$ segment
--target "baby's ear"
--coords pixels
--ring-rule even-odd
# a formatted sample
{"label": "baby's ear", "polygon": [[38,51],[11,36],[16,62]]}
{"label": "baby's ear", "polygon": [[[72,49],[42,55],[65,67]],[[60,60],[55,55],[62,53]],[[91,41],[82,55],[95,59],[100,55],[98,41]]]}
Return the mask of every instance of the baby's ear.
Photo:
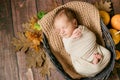
{"label": "baby's ear", "polygon": [[77,28],[78,23],[77,25],[77,20],[75,19],[73,19],[73,23],[75,27],[76,26]]}

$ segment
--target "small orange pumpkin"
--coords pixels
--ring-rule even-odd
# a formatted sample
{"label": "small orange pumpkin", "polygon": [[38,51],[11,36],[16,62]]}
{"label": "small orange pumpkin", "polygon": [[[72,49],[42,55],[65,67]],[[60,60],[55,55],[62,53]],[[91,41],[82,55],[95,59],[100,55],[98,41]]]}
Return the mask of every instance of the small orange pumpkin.
{"label": "small orange pumpkin", "polygon": [[100,17],[101,17],[105,25],[108,25],[110,21],[110,16],[106,11],[100,10],[99,13],[100,13]]}
{"label": "small orange pumpkin", "polygon": [[118,14],[114,15],[111,19],[111,24],[114,29],[120,30],[120,14]]}
{"label": "small orange pumpkin", "polygon": [[120,58],[120,51],[119,50],[115,50],[116,54],[116,60],[119,60]]}

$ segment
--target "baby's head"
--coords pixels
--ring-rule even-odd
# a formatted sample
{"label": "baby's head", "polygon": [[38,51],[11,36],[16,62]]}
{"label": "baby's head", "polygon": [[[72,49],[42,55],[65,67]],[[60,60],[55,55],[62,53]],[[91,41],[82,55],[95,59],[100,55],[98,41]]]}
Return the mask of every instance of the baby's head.
{"label": "baby's head", "polygon": [[58,10],[55,15],[53,24],[54,24],[55,29],[60,36],[65,38],[69,38],[72,34],[74,30],[74,29],[78,27],[78,23],[76,15],[74,11],[68,8],[62,8]]}

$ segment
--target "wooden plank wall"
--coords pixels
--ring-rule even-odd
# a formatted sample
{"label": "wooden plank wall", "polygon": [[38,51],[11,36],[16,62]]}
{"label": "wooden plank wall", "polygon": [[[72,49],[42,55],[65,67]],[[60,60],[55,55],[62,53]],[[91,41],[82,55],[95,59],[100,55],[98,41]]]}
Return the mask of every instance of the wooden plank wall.
{"label": "wooden plank wall", "polygon": [[16,55],[12,53],[15,53],[13,48],[12,46],[11,48],[10,42],[12,38],[14,35],[13,24],[12,20],[12,16],[11,5],[9,0],[0,0],[0,80],[19,80],[19,76],[15,74],[18,74],[18,67],[16,57]]}
{"label": "wooden plank wall", "polygon": [[[13,36],[17,37],[17,33],[18,31],[22,31],[22,24],[29,20],[31,18],[29,17],[36,15],[38,11],[40,11],[42,10],[47,12],[53,9],[58,6],[66,3],[70,1],[76,1],[74,0],[0,0],[0,80],[43,80],[43,79],[39,74],[38,70],[36,69],[29,70],[26,68],[25,55],[23,52],[18,52],[16,53],[10,43]],[[51,75],[53,75],[48,79],[46,76],[46,80],[64,80],[64,77],[56,70],[57,71],[53,71]],[[113,4],[115,14],[120,13],[120,1],[118,0],[111,0]],[[78,0],[80,1],[84,1],[92,3],[94,3],[96,1],[100,1],[98,0]]]}

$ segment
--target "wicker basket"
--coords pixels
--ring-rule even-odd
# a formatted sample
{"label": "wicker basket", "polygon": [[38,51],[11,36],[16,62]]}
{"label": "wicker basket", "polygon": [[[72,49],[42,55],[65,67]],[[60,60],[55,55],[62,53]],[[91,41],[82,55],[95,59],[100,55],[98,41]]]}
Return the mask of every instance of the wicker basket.
{"label": "wicker basket", "polygon": [[[106,48],[110,50],[111,52],[111,58],[110,62],[106,68],[104,70],[94,77],[81,79],[79,80],[107,80],[107,79],[109,76],[114,67],[115,61],[115,49],[112,38],[109,31],[105,25],[104,24],[102,20],[101,21],[101,26],[103,34],[103,40],[104,38]],[[66,80],[72,80],[72,79],[63,69],[61,65],[55,57],[51,51],[46,37],[44,33],[43,36],[44,34],[44,39],[43,40],[45,49],[49,56],[52,62],[63,75],[64,77],[65,75]]]}
{"label": "wicker basket", "polygon": [[[43,40],[45,49],[50,58],[53,63],[65,78],[65,79],[69,80],[73,80],[64,70],[61,64],[60,63],[53,54],[52,50],[51,49],[51,44],[53,44],[49,42],[50,40],[49,40],[48,40],[50,35],[49,35],[52,28],[51,25],[52,27],[51,23],[53,18],[50,17],[53,17],[54,14],[52,14],[56,12],[52,12],[55,11],[61,7],[69,7],[80,8],[78,7],[74,7],[77,5],[79,6],[79,4],[81,4],[80,6],[82,5],[83,8],[87,7],[83,5],[89,5],[88,6],[89,6],[93,9],[95,9],[95,11],[92,11],[95,19],[92,19],[90,18],[93,18],[93,16],[87,15],[91,17],[86,18],[86,19],[82,19],[84,20],[83,23],[86,21],[85,25],[88,26],[96,26],[100,25],[100,28],[100,29],[97,29],[98,30],[97,33],[98,31],[98,35],[100,31],[99,31],[101,28],[102,38],[103,39],[105,43],[105,47],[111,51],[111,56],[110,63],[106,66],[107,67],[98,74],[94,77],[87,78],[83,78],[79,80],[106,80],[109,76],[114,67],[115,61],[115,49],[114,45],[115,46],[112,39],[109,31],[105,25],[104,24],[102,20],[100,19],[98,14],[99,14],[98,12],[93,6],[91,7],[91,4],[86,3],[77,1],[73,2],[71,2],[59,7],[51,12],[48,13],[50,14],[48,14],[39,21],[39,23],[43,28],[42,27],[44,34],[43,32],[44,38]],[[89,23],[89,21],[97,21],[98,22],[93,22],[93,25],[92,22]],[[90,8],[88,7],[85,9]],[[91,19],[90,20],[88,20],[89,18]],[[48,28],[50,28],[50,29],[46,29]],[[97,15],[97,18],[95,18],[96,17]],[[100,36],[101,38],[101,33]],[[51,40],[52,41],[53,41],[55,40]],[[88,14],[87,12],[86,14]],[[52,43],[54,44],[54,42]],[[47,28],[46,27],[47,25]],[[96,31],[95,32],[96,34]]]}

